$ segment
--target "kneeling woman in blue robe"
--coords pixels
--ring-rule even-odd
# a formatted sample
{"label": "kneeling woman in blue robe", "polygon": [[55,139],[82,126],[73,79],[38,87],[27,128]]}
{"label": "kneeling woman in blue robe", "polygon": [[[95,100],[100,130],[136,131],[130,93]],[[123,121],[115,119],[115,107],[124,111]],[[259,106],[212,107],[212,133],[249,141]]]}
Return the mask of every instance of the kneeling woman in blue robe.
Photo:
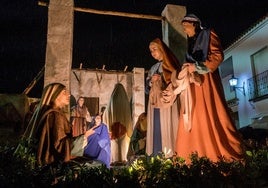
{"label": "kneeling woman in blue robe", "polygon": [[85,135],[87,138],[87,144],[84,149],[84,156],[91,158],[92,160],[96,160],[106,165],[107,168],[111,167],[110,166],[111,151],[111,147],[110,138],[107,125],[103,123],[102,124],[102,120],[101,115],[97,115],[94,120],[95,123],[94,123],[93,127],[86,131]]}

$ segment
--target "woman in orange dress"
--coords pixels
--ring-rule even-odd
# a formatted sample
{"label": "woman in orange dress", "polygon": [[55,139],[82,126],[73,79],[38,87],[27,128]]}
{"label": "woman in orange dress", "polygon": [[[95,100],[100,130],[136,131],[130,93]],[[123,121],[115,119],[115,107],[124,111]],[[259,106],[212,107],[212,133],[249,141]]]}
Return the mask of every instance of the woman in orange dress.
{"label": "woman in orange dress", "polygon": [[[228,112],[228,107],[224,97],[224,94],[218,67],[223,60],[224,56],[220,41],[213,29],[202,28],[200,19],[195,14],[187,14],[182,21],[182,26],[187,37],[188,48],[186,54],[186,61],[183,66],[188,68],[189,74],[193,73],[198,74],[201,84],[196,84],[192,83],[188,85],[189,93],[187,97],[180,95],[181,106],[180,111],[179,126],[177,134],[176,150],[178,157],[183,157],[186,161],[190,162],[190,155],[197,152],[199,157],[206,157],[215,162],[222,158],[226,160],[239,160],[243,158],[243,153],[241,145],[241,138]],[[185,113],[185,109],[191,109],[188,114]],[[191,99],[191,104],[186,100]]]}

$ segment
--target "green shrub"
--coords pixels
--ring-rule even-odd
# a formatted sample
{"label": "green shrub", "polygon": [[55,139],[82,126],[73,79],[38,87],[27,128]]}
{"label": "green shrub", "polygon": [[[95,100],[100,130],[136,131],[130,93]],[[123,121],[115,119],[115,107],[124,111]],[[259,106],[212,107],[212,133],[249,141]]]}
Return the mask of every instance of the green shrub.
{"label": "green shrub", "polygon": [[242,187],[267,187],[268,161],[268,149],[260,149],[251,151],[247,151],[245,161],[242,162],[238,161],[228,162],[222,159],[215,163],[211,162],[208,158],[200,157],[194,152],[191,156],[191,164],[186,165],[184,159],[176,157],[172,158],[165,158],[164,154],[160,154],[156,156],[141,156],[129,164],[122,166],[114,166],[108,169],[103,165],[95,161],[71,161],[67,163],[58,164],[57,166],[47,166],[40,168],[34,167],[35,157],[29,152],[21,152],[20,155],[14,155],[16,147],[12,146],[0,146],[0,177],[1,187],[47,187],[51,186],[56,187],[104,187],[138,187],[167,187],[171,188],[176,187]]}

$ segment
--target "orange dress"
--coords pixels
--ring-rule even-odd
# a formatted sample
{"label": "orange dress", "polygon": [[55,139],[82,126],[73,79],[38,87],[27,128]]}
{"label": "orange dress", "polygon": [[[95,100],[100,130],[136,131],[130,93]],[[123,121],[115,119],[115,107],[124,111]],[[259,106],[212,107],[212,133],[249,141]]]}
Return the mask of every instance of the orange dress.
{"label": "orange dress", "polygon": [[[209,47],[207,59],[204,64],[210,71],[204,74],[200,74],[201,84],[200,86],[191,82],[190,87],[189,85],[192,99],[191,123],[191,130],[186,130],[184,126],[183,111],[182,107],[180,111],[179,126],[177,134],[176,149],[177,155],[184,158],[186,161],[190,162],[189,156],[196,151],[199,157],[207,157],[215,162],[219,160],[219,157],[223,157],[228,160],[237,160],[242,159],[243,155],[241,144],[241,138],[234,124],[228,111],[227,103],[226,103],[219,73],[217,69],[223,59],[223,54],[218,36],[211,29]],[[184,102],[184,98],[180,97],[182,105]]]}

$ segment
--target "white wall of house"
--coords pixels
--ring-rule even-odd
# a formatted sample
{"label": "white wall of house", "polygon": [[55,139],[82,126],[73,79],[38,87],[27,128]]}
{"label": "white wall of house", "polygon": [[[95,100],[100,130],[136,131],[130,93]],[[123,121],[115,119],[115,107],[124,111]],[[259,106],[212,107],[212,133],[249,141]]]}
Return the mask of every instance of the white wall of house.
{"label": "white wall of house", "polygon": [[[251,56],[255,54],[262,49],[268,48],[268,16],[266,16],[255,25],[236,41],[229,47],[224,51],[225,59],[226,60],[231,57],[233,62],[233,71],[234,77],[238,78],[238,82],[237,86],[242,87],[245,82],[245,97],[243,94],[242,89],[237,89],[231,92],[228,81],[232,75],[228,75],[222,78],[222,82],[224,87],[225,92],[225,96],[227,101],[237,97],[239,101],[238,101],[237,105],[232,107],[232,111],[238,111],[239,119],[239,124],[240,128],[248,125],[252,123],[253,118],[268,115],[268,98],[257,102],[249,102],[248,88],[247,81],[250,78],[254,76]],[[259,73],[268,70],[268,58],[266,58],[261,66],[261,70],[258,70]],[[268,57],[266,54],[265,57]]]}

